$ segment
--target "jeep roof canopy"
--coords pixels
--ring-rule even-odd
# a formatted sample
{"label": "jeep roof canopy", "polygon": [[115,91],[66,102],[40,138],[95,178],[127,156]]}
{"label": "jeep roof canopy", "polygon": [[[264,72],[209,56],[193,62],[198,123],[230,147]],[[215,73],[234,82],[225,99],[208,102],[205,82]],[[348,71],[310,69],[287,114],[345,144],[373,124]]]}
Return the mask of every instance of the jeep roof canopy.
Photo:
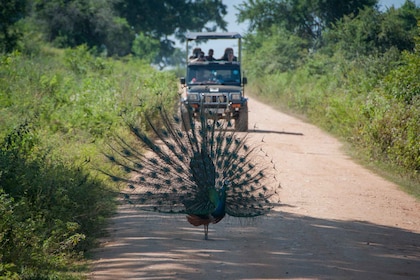
{"label": "jeep roof canopy", "polygon": [[192,33],[187,33],[186,38],[187,40],[192,41],[190,40],[209,39],[238,39],[243,37],[238,33],[236,32],[223,32],[225,33],[219,32],[190,32]]}
{"label": "jeep roof canopy", "polygon": [[[188,45],[190,41],[200,40],[221,39],[237,39],[238,41],[238,61],[241,62],[241,39],[242,37],[240,33],[236,32],[191,32],[186,34],[186,45],[187,43],[186,49],[189,50]],[[187,62],[188,60],[188,52],[187,54]]]}

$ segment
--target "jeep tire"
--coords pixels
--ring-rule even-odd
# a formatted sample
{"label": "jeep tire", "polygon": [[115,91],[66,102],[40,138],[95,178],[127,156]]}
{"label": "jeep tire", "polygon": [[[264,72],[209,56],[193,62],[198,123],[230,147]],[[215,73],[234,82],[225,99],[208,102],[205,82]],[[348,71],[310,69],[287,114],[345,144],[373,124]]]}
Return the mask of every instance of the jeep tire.
{"label": "jeep tire", "polygon": [[182,102],[181,101],[180,108],[181,121],[182,129],[185,131],[187,131],[191,129],[191,124],[192,118],[191,114],[188,109],[186,105]]}
{"label": "jeep tire", "polygon": [[235,130],[239,131],[240,132],[244,132],[248,131],[248,109],[247,105],[240,109],[238,116],[235,119]]}

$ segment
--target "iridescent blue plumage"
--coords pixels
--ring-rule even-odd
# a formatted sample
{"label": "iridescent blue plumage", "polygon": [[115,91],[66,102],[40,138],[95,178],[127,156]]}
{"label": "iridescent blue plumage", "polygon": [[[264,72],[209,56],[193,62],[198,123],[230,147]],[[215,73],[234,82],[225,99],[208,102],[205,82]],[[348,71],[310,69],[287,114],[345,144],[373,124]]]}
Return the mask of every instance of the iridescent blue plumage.
{"label": "iridescent blue plumage", "polygon": [[[273,172],[257,160],[264,158],[257,154],[255,149],[246,144],[246,135],[240,134],[241,138],[233,131],[228,122],[223,123],[211,117],[203,115],[197,120],[189,116],[188,120],[184,120],[180,117],[169,117],[165,110],[159,108],[159,119],[156,123],[148,118],[148,123],[154,136],[149,136],[134,125],[130,125],[130,129],[142,145],[148,149],[147,153],[142,153],[138,146],[134,147],[121,138],[118,138],[118,148],[113,149],[113,153],[107,155],[110,161],[118,165],[127,173],[127,178],[117,178],[129,184],[129,189],[123,193],[130,202],[142,209],[170,213],[182,213],[187,214],[187,220],[194,226],[204,225],[206,240],[208,235],[208,224],[219,222],[226,214],[236,217],[254,217],[266,214],[278,199],[276,190],[278,183],[271,177],[265,174]],[[184,131],[183,121],[189,121],[191,129]]]}

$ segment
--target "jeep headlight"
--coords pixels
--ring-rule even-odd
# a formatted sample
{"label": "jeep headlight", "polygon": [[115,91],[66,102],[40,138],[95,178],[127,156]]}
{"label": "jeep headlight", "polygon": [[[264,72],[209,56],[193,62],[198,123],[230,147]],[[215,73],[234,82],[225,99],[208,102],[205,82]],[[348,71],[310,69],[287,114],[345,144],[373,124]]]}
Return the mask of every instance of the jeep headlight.
{"label": "jeep headlight", "polygon": [[232,93],[231,96],[230,95],[232,101],[237,101],[241,100],[241,94],[239,93]]}
{"label": "jeep headlight", "polygon": [[188,100],[191,101],[199,101],[199,95],[195,93],[191,93],[189,94],[188,95]]}

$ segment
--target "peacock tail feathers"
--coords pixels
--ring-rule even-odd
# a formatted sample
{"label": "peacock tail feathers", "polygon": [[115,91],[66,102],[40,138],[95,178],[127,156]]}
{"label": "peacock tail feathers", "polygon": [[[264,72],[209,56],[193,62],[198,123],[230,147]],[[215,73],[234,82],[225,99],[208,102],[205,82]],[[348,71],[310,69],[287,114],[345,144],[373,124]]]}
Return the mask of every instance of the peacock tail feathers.
{"label": "peacock tail feathers", "polygon": [[[273,174],[273,170],[267,162],[263,162],[264,156],[259,156],[256,147],[252,147],[247,144],[247,135],[235,133],[228,121],[221,121],[211,117],[203,115],[197,119],[174,116],[169,116],[165,109],[158,108],[160,126],[150,119],[146,119],[153,136],[149,135],[135,125],[129,124],[129,128],[141,145],[149,151],[144,153],[136,146],[131,145],[121,137],[116,138],[117,143],[106,156],[112,163],[117,165],[126,172],[126,176],[120,177],[109,174],[114,180],[127,183],[130,188],[122,193],[128,201],[141,209],[169,213],[184,213],[195,217],[216,216],[220,219],[226,214],[236,217],[254,217],[263,215],[270,211],[278,199],[276,190],[277,186]],[[185,131],[185,121],[189,122],[191,129]]]}

